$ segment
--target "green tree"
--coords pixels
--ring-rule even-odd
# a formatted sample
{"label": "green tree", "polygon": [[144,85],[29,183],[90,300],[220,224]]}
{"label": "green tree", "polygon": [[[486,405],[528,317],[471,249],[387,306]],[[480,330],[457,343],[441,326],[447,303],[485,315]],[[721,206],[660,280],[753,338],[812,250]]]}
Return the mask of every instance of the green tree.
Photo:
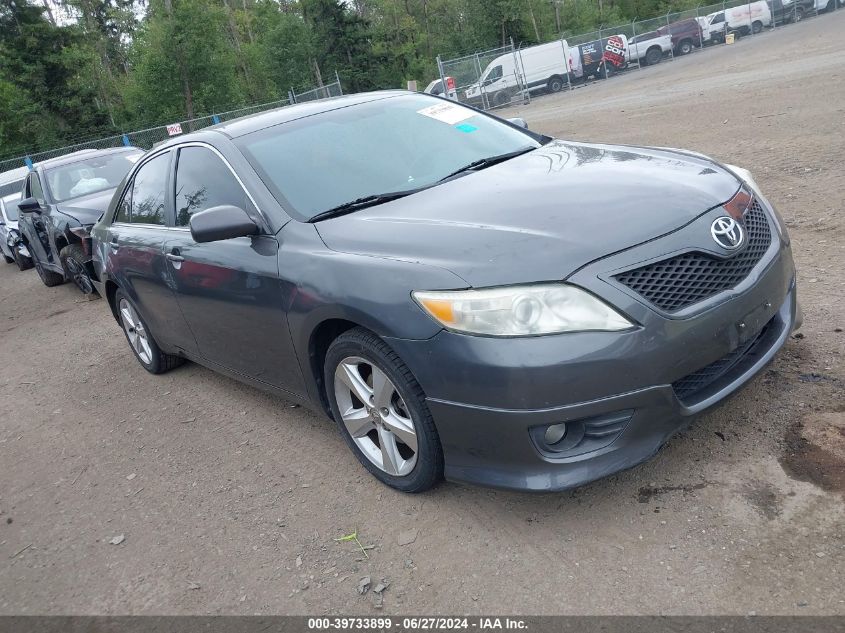
{"label": "green tree", "polygon": [[133,115],[139,123],[159,122],[177,118],[193,118],[198,114],[224,110],[245,103],[243,86],[236,70],[236,55],[227,38],[227,17],[223,6],[209,0],[153,0],[135,39],[131,50],[132,80],[127,93],[127,100]]}
{"label": "green tree", "polygon": [[100,98],[94,81],[96,54],[88,44],[81,29],[76,25],[56,26],[43,17],[43,8],[14,0],[1,0],[0,8],[0,109],[3,113],[0,142],[4,154],[10,154],[21,148],[34,151],[102,132],[110,128],[107,109]]}

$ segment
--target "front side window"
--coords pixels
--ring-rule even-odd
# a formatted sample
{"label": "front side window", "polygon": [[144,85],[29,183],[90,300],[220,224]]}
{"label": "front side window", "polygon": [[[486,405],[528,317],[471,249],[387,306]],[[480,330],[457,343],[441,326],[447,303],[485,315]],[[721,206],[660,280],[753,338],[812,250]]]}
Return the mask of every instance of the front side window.
{"label": "front side window", "polygon": [[491,70],[487,77],[487,82],[493,82],[498,80],[502,78],[503,74],[503,70],[501,65],[498,65]]}
{"label": "front side window", "polygon": [[711,23],[714,24],[724,22],[724,14],[719,14],[715,16],[714,17]]}
{"label": "front side window", "polygon": [[33,172],[29,178],[27,189],[27,196],[33,198],[42,203],[44,202],[44,195],[38,175]]}
{"label": "front side window", "polygon": [[106,190],[115,188],[141,156],[143,152],[137,152],[113,154],[88,158],[49,169],[45,173],[48,187],[53,199],[57,202],[61,202]]}
{"label": "front side window", "polygon": [[535,137],[509,126],[495,118],[457,104],[423,95],[404,95],[354,105],[259,130],[234,140],[260,177],[283,207],[296,218],[304,221],[339,205],[365,197],[390,192],[404,192],[437,185],[439,181],[472,162],[524,149],[532,149],[541,146]]}
{"label": "front side window", "polygon": [[188,226],[192,214],[217,206],[229,205],[248,210],[251,206],[249,199],[240,184],[226,165],[212,150],[202,147],[186,147],[179,150],[175,184],[176,226]]}
{"label": "front side window", "polygon": [[131,197],[128,193],[118,211],[117,220],[137,224],[165,225],[165,207],[167,178],[170,161],[170,153],[165,153],[152,159],[140,167],[133,179],[131,187]]}

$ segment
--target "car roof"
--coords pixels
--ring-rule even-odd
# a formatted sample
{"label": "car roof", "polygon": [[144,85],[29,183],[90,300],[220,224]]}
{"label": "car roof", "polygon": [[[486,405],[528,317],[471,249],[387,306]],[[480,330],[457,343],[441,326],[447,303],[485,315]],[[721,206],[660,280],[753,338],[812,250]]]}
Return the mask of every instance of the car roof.
{"label": "car roof", "polygon": [[[231,138],[235,138],[246,134],[287,122],[368,102],[405,95],[418,95],[418,93],[402,90],[388,90],[330,98],[291,105],[235,119],[198,131],[196,134],[207,131],[214,131],[222,133]],[[190,140],[194,133],[172,138],[174,144]]]}
{"label": "car roof", "polygon": [[15,182],[21,182],[27,177],[29,170],[26,166],[22,167],[0,173],[0,185],[3,185]]}
{"label": "car roof", "polygon": [[142,152],[145,150],[132,146],[121,146],[112,148],[100,149],[84,149],[54,158],[45,160],[35,164],[35,168],[50,168],[82,161],[88,158],[124,153],[135,152]]}

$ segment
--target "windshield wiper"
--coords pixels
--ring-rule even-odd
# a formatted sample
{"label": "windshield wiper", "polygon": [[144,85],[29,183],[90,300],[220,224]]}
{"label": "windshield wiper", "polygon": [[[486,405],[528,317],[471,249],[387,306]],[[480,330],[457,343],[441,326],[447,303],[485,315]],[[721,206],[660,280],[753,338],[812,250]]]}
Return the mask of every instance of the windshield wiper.
{"label": "windshield wiper", "polygon": [[472,171],[477,171],[500,163],[524,154],[536,149],[534,146],[526,146],[516,150],[506,153],[477,160],[470,163],[441,178],[439,182],[443,182],[461,174]]}
{"label": "windshield wiper", "polygon": [[350,213],[365,208],[374,206],[411,195],[428,187],[422,187],[408,190],[368,195],[346,203],[341,204],[319,213],[309,219],[308,222],[312,223]]}

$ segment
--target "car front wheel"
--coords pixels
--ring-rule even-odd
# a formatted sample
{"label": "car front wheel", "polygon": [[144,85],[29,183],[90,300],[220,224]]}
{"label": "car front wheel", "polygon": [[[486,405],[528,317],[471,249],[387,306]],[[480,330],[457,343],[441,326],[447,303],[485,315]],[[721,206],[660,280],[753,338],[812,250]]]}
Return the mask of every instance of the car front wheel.
{"label": "car front wheel", "polygon": [[14,256],[14,260],[18,267],[20,271],[27,270],[33,266],[33,262],[31,258],[26,256],[21,253],[19,248],[15,248],[13,252]]}
{"label": "car front wheel", "polygon": [[114,300],[117,307],[117,314],[129,345],[137,359],[147,371],[153,374],[163,373],[184,363],[184,358],[162,352],[134,305],[120,289],[115,294]]}
{"label": "car front wheel", "polygon": [[66,274],[67,278],[71,280],[83,294],[88,295],[95,292],[94,286],[85,263],[88,258],[80,244],[72,244],[63,248],[60,253],[60,259]]}
{"label": "car front wheel", "polygon": [[416,493],[431,489],[443,476],[443,453],[432,417],[426,405],[424,393],[408,368],[390,347],[376,335],[362,328],[354,328],[341,335],[329,346],[324,366],[324,382],[333,415],[345,440],[363,466],[381,482],[403,492]]}

